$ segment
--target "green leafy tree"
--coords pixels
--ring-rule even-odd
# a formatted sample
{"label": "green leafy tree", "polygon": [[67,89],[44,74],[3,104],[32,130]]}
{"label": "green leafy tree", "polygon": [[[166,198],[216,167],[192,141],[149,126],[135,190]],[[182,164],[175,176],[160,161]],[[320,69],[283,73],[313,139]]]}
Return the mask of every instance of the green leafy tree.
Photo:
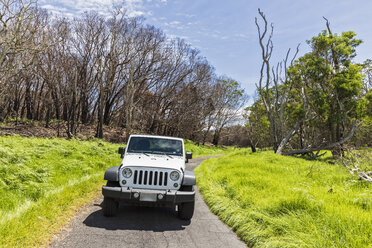
{"label": "green leafy tree", "polygon": [[212,124],[214,131],[212,144],[218,145],[221,133],[224,127],[235,122],[239,119],[239,111],[244,104],[246,99],[246,97],[243,90],[238,82],[234,80],[226,78],[220,78],[215,86],[215,97],[214,95],[215,103],[215,110],[209,118]]}
{"label": "green leafy tree", "polygon": [[255,101],[253,105],[249,107],[245,108],[245,112],[244,116],[246,120],[246,124],[245,125],[247,128],[249,144],[251,146],[252,152],[256,152],[256,147],[262,148],[271,146],[270,129],[270,125],[264,104],[262,103],[262,99],[258,99],[260,100]]}
{"label": "green leafy tree", "polygon": [[[359,39],[355,38],[356,34],[352,31],[344,32],[341,35],[333,34],[327,21],[327,30],[322,31],[319,35],[314,37],[308,41],[312,51],[299,58],[288,70],[288,79],[285,86],[289,88],[289,100],[286,107],[286,110],[292,121],[297,121],[300,125],[300,131],[305,129],[309,132],[317,132],[317,135],[313,136],[309,145],[321,145],[321,143],[326,143],[331,144],[340,141],[346,134],[350,128],[352,121],[359,118],[362,114],[364,108],[360,108],[362,102],[363,76],[361,72],[362,66],[352,63],[352,59],[356,56],[356,47],[363,42]],[[304,136],[299,139],[303,140]]]}

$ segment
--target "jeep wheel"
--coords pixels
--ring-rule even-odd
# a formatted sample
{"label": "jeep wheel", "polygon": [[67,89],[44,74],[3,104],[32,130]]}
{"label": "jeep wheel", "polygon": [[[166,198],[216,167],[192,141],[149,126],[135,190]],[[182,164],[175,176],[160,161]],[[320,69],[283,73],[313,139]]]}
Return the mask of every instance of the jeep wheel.
{"label": "jeep wheel", "polygon": [[192,218],[194,211],[195,202],[193,201],[194,202],[189,202],[183,203],[178,205],[178,215],[180,219],[185,220],[190,220]]}
{"label": "jeep wheel", "polygon": [[103,206],[103,212],[104,216],[108,217],[115,216],[117,212],[118,208],[118,202],[117,202],[113,199],[112,198],[104,197]]}

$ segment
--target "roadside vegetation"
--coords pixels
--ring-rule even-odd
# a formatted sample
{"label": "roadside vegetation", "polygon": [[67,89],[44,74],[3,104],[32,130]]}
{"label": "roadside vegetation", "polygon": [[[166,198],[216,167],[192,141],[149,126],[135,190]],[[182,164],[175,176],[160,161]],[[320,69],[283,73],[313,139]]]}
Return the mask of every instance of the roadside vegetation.
{"label": "roadside vegetation", "polygon": [[258,96],[253,104],[246,109],[246,125],[248,132],[248,139],[253,151],[257,148],[270,147],[278,154],[291,155],[302,154],[313,155],[321,150],[332,150],[334,157],[339,157],[345,149],[344,145],[356,147],[372,147],[372,60],[368,59],[362,63],[356,63],[357,50],[362,41],[354,31],[340,32],[344,30],[332,30],[331,23],[324,17],[325,29],[306,41],[309,51],[299,57],[300,52],[299,47],[293,52],[289,49],[284,59],[278,63],[272,61],[272,53],[275,47],[273,42],[274,24],[270,23],[260,8],[255,22],[258,33],[259,43],[262,53],[260,76],[256,83]]}
{"label": "roadside vegetation", "polygon": [[239,148],[231,147],[233,146],[226,147],[218,146],[214,146],[198,145],[193,142],[189,140],[185,140],[185,151],[188,152],[192,152],[193,154],[193,158],[208,156],[215,155],[221,155],[228,154],[235,151],[239,150]]}
{"label": "roadside vegetation", "polygon": [[[99,140],[81,141],[76,139],[68,140],[56,138],[28,138],[17,136],[0,136],[0,246],[17,247],[37,247],[47,245],[53,235],[59,231],[62,226],[66,225],[78,209],[89,202],[100,193],[101,187],[104,183],[103,176],[105,170],[109,167],[119,165],[121,160],[117,152],[119,144],[113,144]],[[190,141],[186,141],[186,151],[192,151],[196,157],[209,155],[224,154],[235,149],[231,148],[218,148],[196,145]]]}
{"label": "roadside vegetation", "polygon": [[74,214],[76,210],[96,197],[103,183],[103,174],[106,168],[120,163],[120,157],[116,152],[118,145],[105,142],[99,140],[87,141],[57,139],[27,138],[16,136],[0,137],[0,246],[19,247],[25,247],[45,245],[60,228],[67,223]]}
{"label": "roadside vegetation", "polygon": [[337,164],[331,164],[324,161],[307,160],[300,158],[283,156],[269,152],[251,153],[248,149],[219,158],[215,158],[205,161],[195,170],[200,191],[213,212],[222,220],[231,227],[248,246],[253,247],[372,247],[372,184],[362,180],[358,180],[357,176],[350,174],[347,169]]}
{"label": "roadside vegetation", "polygon": [[98,138],[105,138],[105,126],[124,127],[126,139],[136,131],[170,136],[181,136],[201,143],[210,142],[219,144],[222,130],[236,121],[239,115],[239,109],[244,105],[246,98],[243,90],[238,82],[228,76],[217,75],[212,64],[196,49],[182,39],[170,37],[162,30],[141,19],[129,16],[125,2],[121,5],[113,4],[107,14],[90,11],[71,19],[41,7],[37,0],[14,1],[6,0],[0,2],[0,120],[14,119],[17,127],[19,120],[43,121],[46,129],[57,125],[61,135],[75,138],[82,134],[81,126],[93,124],[94,136]]}

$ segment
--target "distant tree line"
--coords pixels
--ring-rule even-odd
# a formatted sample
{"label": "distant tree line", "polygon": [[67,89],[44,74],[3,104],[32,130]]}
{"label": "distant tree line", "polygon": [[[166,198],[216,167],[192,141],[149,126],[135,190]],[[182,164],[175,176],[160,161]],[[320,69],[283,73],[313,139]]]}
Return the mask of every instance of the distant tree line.
{"label": "distant tree line", "polygon": [[333,154],[337,156],[341,153],[345,142],[358,146],[372,146],[372,80],[372,64],[370,59],[360,65],[352,60],[356,55],[356,49],[362,42],[353,31],[336,34],[332,32],[329,21],[325,18],[327,29],[307,42],[312,50],[296,60],[298,48],[292,57],[289,50],[284,60],[278,64],[272,65],[270,61],[274,45],[272,41],[273,31],[273,25],[269,26],[264,14],[259,10],[260,19],[256,18],[259,42],[262,52],[262,66],[260,72],[260,79],[257,85],[257,98],[253,105],[246,109],[246,116],[249,142],[253,150],[257,147],[272,147],[276,153],[285,154],[308,154],[312,156],[319,156],[321,150],[332,150]]}
{"label": "distant tree line", "polygon": [[25,0],[20,1],[0,0],[0,120],[11,118],[44,121],[47,128],[53,118],[67,122],[66,131],[69,137],[76,135],[77,127],[82,124],[96,124],[96,137],[103,138],[103,125],[125,126],[127,137],[134,132],[141,132],[164,135],[180,136],[203,143],[211,139],[214,144],[218,144],[222,130],[236,120],[238,111],[244,104],[245,95],[239,84],[233,79],[217,76],[212,65],[194,49],[190,45],[179,39],[169,39],[161,30],[147,24],[140,18],[129,18],[122,8],[113,8],[110,17],[104,17],[95,12],[90,12],[72,20],[58,16],[52,16],[47,11],[37,8],[36,2]]}

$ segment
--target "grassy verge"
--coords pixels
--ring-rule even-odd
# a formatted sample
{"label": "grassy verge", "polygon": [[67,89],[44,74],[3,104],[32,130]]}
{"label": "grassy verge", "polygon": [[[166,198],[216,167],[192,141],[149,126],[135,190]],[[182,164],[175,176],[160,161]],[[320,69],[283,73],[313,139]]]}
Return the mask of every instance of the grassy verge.
{"label": "grassy verge", "polygon": [[57,139],[25,138],[14,136],[0,137],[0,245],[8,247],[37,247],[46,245],[51,238],[61,227],[67,223],[74,214],[76,210],[88,202],[99,193],[99,189],[103,183],[103,174],[106,168],[120,163],[120,158],[116,153],[118,145],[115,145],[100,141],[85,141]]}
{"label": "grassy verge", "polygon": [[[0,247],[35,247],[46,246],[54,234],[58,232],[60,228],[68,223],[76,211],[99,194],[100,189],[104,182],[103,177],[104,171],[109,167],[120,164],[120,157],[116,152],[119,144],[112,144],[98,140],[89,141],[37,138],[27,138],[16,136],[0,137]],[[185,150],[193,152],[195,157],[219,154],[225,154],[234,150],[233,148],[218,148],[203,146],[198,146],[188,140]]]}
{"label": "grassy verge", "polygon": [[199,188],[212,211],[216,214],[236,232],[249,246],[260,247],[372,247],[372,184],[358,180],[339,165],[333,165],[320,161],[311,161],[298,158],[280,156],[269,152],[264,152],[253,154],[245,150],[216,159],[211,159],[202,163],[196,170]]}
{"label": "grassy verge", "polygon": [[241,148],[227,147],[218,147],[201,145],[197,145],[193,142],[188,140],[185,140],[185,151],[188,152],[192,152],[193,154],[193,158],[208,156],[228,154],[238,150]]}

